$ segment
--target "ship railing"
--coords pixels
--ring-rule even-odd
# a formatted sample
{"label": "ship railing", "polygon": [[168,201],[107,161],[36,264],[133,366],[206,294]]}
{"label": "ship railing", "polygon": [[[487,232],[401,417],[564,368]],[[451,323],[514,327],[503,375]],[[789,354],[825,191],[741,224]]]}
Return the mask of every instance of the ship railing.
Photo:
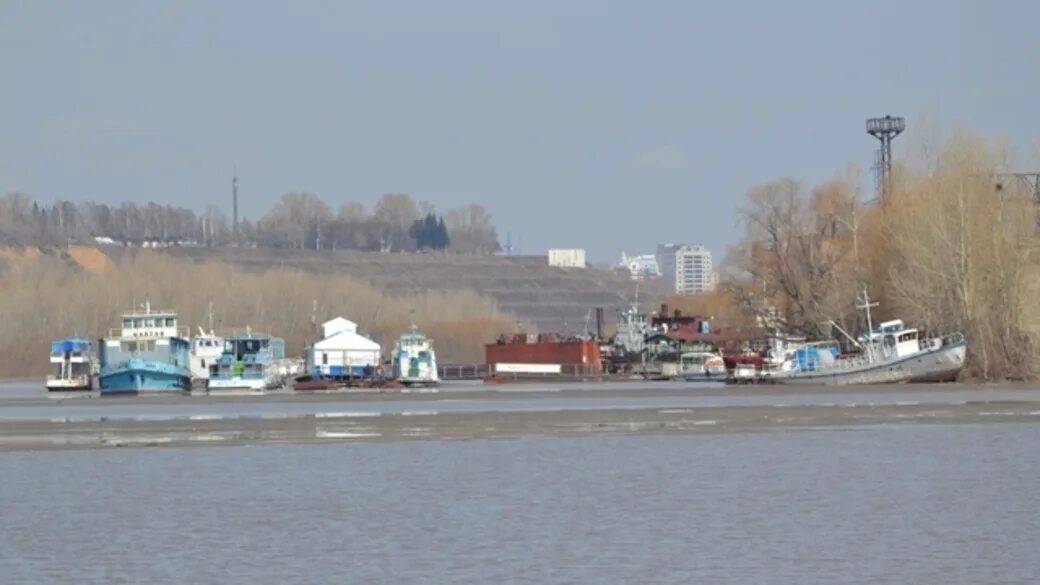
{"label": "ship railing", "polygon": [[475,380],[482,379],[488,375],[489,369],[486,364],[443,364],[438,366],[438,375],[441,380]]}

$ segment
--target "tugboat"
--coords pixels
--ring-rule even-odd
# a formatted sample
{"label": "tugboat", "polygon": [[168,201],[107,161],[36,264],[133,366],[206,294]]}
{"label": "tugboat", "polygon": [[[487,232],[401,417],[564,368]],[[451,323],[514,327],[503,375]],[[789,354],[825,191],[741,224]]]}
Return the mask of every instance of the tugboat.
{"label": "tugboat", "polygon": [[119,394],[135,394],[147,392],[185,392],[191,389],[191,377],[187,328],[178,328],[176,312],[169,310],[152,310],[149,302],[145,304],[143,310],[130,311],[121,315],[121,328],[110,330],[109,336],[100,343],[100,391],[102,395]]}
{"label": "tugboat", "polygon": [[96,364],[92,344],[90,340],[79,338],[68,338],[51,343],[50,363],[56,368],[55,373],[47,376],[45,384],[48,391],[92,390]]}
{"label": "tugboat", "polygon": [[432,341],[419,332],[416,326],[412,325],[409,332],[401,336],[398,340],[393,351],[392,364],[392,376],[400,383],[406,386],[436,386],[439,382],[435,353],[432,345]]}
{"label": "tugboat", "polygon": [[232,334],[224,339],[224,348],[222,354],[210,368],[207,385],[208,391],[245,391],[258,392],[283,386],[290,372],[285,356],[285,344],[283,339],[251,331],[248,327],[244,332]]}

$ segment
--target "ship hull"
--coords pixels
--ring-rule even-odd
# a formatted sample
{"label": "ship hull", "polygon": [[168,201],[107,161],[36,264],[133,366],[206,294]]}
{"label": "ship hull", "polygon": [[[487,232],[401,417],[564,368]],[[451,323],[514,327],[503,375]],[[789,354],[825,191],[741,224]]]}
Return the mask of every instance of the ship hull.
{"label": "ship hull", "polygon": [[47,390],[53,392],[76,391],[89,391],[93,389],[93,382],[91,376],[80,376],[69,378],[50,378],[44,383]]}
{"label": "ship hull", "polygon": [[716,369],[713,368],[709,369],[698,369],[681,371],[679,377],[683,380],[688,382],[709,381],[724,381],[726,378],[726,372],[725,368]]}
{"label": "ship hull", "polygon": [[856,368],[823,370],[806,372],[800,371],[766,374],[759,381],[763,383],[787,385],[821,385],[830,386],[892,384],[915,382],[944,382],[955,381],[964,363],[966,355],[966,343],[962,340],[898,359],[871,364]]}
{"label": "ship hull", "polygon": [[153,393],[188,392],[191,388],[191,379],[189,370],[168,364],[138,360],[130,360],[105,369],[99,376],[100,393],[103,395]]}

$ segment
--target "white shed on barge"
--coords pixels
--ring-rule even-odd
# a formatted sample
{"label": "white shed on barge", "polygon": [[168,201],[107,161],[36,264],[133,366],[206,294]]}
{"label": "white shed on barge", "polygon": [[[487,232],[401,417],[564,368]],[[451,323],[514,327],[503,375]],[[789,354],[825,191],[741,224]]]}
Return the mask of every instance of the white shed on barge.
{"label": "white shed on barge", "polygon": [[313,377],[327,378],[352,377],[371,377],[381,363],[381,348],[379,344],[357,332],[358,325],[342,316],[323,323],[322,328],[323,339],[306,348],[305,356],[306,373]]}

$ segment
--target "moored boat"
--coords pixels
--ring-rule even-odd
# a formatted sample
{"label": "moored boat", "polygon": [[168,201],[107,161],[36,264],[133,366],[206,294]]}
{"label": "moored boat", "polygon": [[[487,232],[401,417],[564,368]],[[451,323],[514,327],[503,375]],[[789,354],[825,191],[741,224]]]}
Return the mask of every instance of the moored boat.
{"label": "moored boat", "polygon": [[47,376],[45,384],[48,391],[92,390],[96,367],[95,357],[91,340],[78,338],[68,338],[51,343],[50,363],[55,372]]}
{"label": "moored boat", "polygon": [[710,352],[687,352],[680,355],[679,370],[679,377],[686,381],[701,381],[716,380],[721,381],[726,378],[727,370],[723,357],[718,354]]}
{"label": "moored boat", "polygon": [[967,345],[965,338],[960,333],[939,337],[921,338],[918,329],[907,328],[900,320],[886,322],[874,328],[871,321],[870,310],[877,303],[871,303],[865,291],[859,308],[866,311],[868,333],[855,339],[846,334],[847,339],[859,350],[852,355],[839,355],[835,342],[804,343],[782,348],[777,353],[770,355],[772,366],[761,370],[753,381],[776,384],[847,385],[917,382],[943,382],[956,380],[965,362]]}
{"label": "moored boat", "polygon": [[199,335],[191,339],[190,364],[192,380],[192,386],[198,388],[205,388],[210,374],[210,369],[218,360],[224,352],[224,341],[222,337],[216,335],[212,330],[208,332],[199,327]]}
{"label": "moored boat", "polygon": [[222,355],[210,367],[207,384],[208,391],[249,391],[258,392],[283,386],[290,372],[285,354],[285,344],[283,339],[252,331],[248,328],[243,332],[238,332],[224,338]]}
{"label": "moored boat", "polygon": [[436,358],[432,340],[420,333],[414,324],[410,330],[399,338],[394,348],[392,358],[392,376],[398,382],[406,386],[436,386],[439,382]]}
{"label": "moored boat", "polygon": [[100,362],[99,384],[101,395],[118,394],[135,394],[145,392],[179,392],[191,390],[191,378],[187,330],[178,326],[176,312],[168,310],[153,310],[147,302],[142,310],[126,312],[121,317],[121,328],[112,330],[99,346]]}

